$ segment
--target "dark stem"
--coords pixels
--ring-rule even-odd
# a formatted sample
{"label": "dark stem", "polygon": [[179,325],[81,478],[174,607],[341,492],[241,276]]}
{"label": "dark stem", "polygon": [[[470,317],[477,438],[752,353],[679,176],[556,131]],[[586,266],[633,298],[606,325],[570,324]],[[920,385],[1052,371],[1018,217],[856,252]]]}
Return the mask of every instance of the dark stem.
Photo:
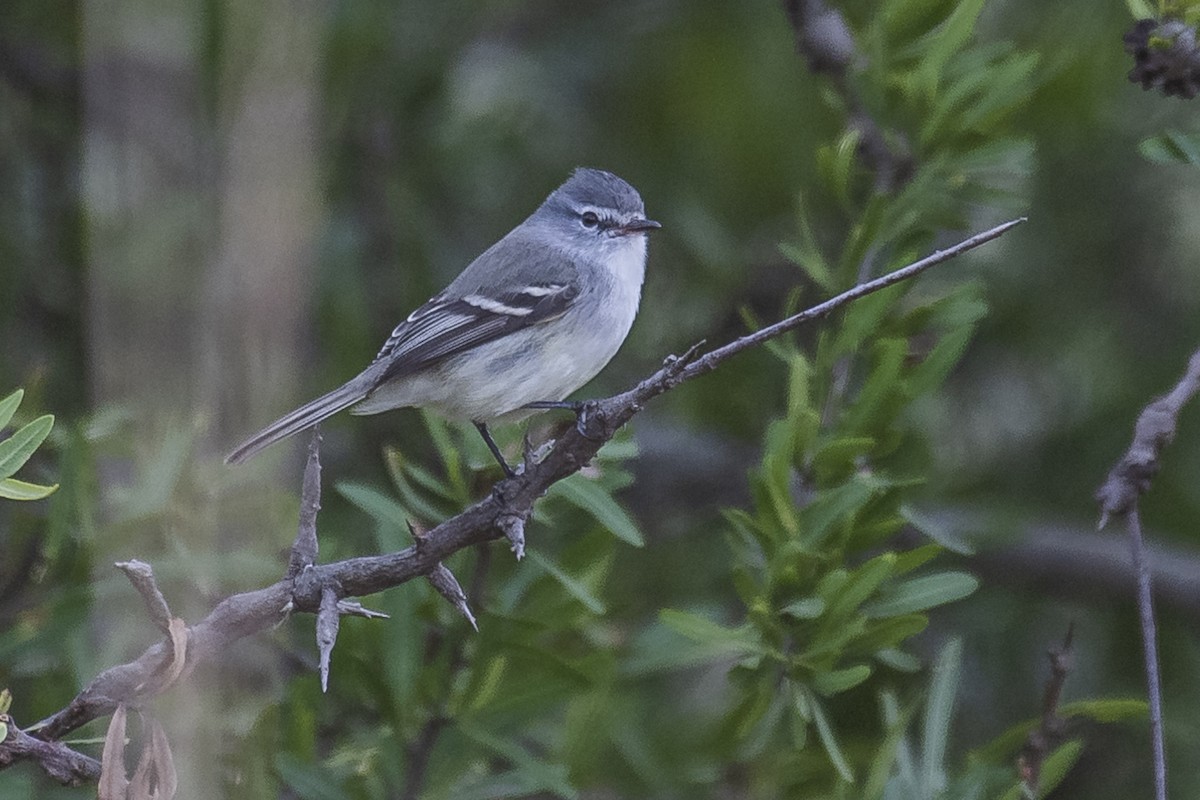
{"label": "dark stem", "polygon": [[1167,800],[1167,783],[1161,688],[1156,622],[1153,605],[1151,570],[1145,549],[1139,512],[1136,503],[1127,515],[1127,521],[1130,544],[1137,582],[1137,603],[1143,639],[1143,649],[1147,683],[1156,800]]}

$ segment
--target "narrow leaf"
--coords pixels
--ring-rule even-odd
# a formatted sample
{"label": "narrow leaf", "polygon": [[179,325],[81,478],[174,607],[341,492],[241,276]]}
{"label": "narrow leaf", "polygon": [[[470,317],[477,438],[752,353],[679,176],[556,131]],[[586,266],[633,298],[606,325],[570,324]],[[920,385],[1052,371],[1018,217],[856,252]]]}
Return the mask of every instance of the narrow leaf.
{"label": "narrow leaf", "polygon": [[53,415],[44,415],[22,427],[8,439],[0,443],[0,478],[6,478],[14,474],[29,458],[49,433],[53,426],[54,419]]}
{"label": "narrow leaf", "polygon": [[757,642],[752,629],[747,626],[741,626],[737,628],[730,628],[693,613],[671,609],[660,611],[660,619],[667,627],[696,642],[729,644],[745,651],[757,650]]}
{"label": "narrow leaf", "polygon": [[807,597],[793,602],[780,609],[781,613],[791,616],[797,619],[814,619],[820,616],[824,611],[826,607],[825,601],[819,597]]}
{"label": "narrow leaf", "polygon": [[11,420],[13,415],[19,406],[23,397],[23,389],[18,389],[0,401],[0,429],[3,429]]}
{"label": "narrow leaf", "polygon": [[968,573],[957,571],[947,571],[916,577],[902,582],[883,591],[878,599],[864,606],[863,613],[872,618],[890,617],[923,611],[959,600],[973,593],[978,588],[978,580]]}
{"label": "narrow leaf", "polygon": [[402,549],[408,545],[408,536],[405,531],[410,512],[394,499],[376,489],[352,482],[338,482],[335,487],[337,492],[350,502],[376,521],[376,537],[378,546],[382,552],[394,552]]}
{"label": "narrow leaf", "polygon": [[603,603],[593,592],[590,588],[568,573],[546,556],[536,551],[529,551],[530,560],[536,564],[555,579],[569,594],[580,602],[596,615],[605,613],[605,607]]}
{"label": "narrow leaf", "polygon": [[870,677],[872,670],[869,665],[861,664],[847,668],[819,673],[812,679],[812,686],[815,691],[823,696],[829,697],[846,691],[862,683]]}
{"label": "narrow leaf", "polygon": [[[1040,776],[1041,780],[1036,798],[1045,798],[1058,786],[1082,753],[1083,746],[1080,740],[1071,740],[1056,748],[1043,762]],[[1000,800],[1023,800],[1029,796],[1023,783],[1017,783],[1002,795]]]}
{"label": "narrow leaf", "polygon": [[[1060,707],[1058,713],[1061,718],[1087,717],[1103,723],[1110,723],[1132,718],[1145,718],[1147,714],[1147,703],[1144,699],[1101,699],[1071,702]],[[1022,745],[1031,730],[1040,725],[1040,718],[1030,718],[1010,727],[982,747],[971,752],[971,760],[986,763],[997,763],[1010,759]]]}
{"label": "narrow leaf", "polygon": [[58,484],[48,486],[31,483],[12,478],[2,478],[0,482],[0,498],[21,501],[30,501],[43,499],[57,490]]}
{"label": "narrow leaf", "polygon": [[1158,15],[1148,0],[1126,0],[1126,4],[1133,18],[1137,20],[1154,18]]}
{"label": "narrow leaf", "polygon": [[823,746],[832,763],[842,778],[849,783],[855,782],[853,773],[837,742],[832,729],[822,707],[815,697],[809,696],[808,701],[814,723]]}
{"label": "narrow leaf", "polygon": [[547,494],[559,496],[593,516],[600,524],[618,538],[635,547],[644,547],[644,540],[634,521],[609,493],[595,481],[580,475],[575,475],[554,485]]}
{"label": "narrow leaf", "polygon": [[1163,165],[1183,164],[1191,166],[1200,165],[1200,133],[1186,133],[1174,130],[1169,130],[1139,142],[1138,150],[1142,157],[1153,163]]}
{"label": "narrow leaf", "polygon": [[962,653],[961,640],[951,638],[941,650],[935,663],[924,719],[923,732],[922,774],[921,778],[922,796],[935,797],[945,788],[944,760],[958,685]]}

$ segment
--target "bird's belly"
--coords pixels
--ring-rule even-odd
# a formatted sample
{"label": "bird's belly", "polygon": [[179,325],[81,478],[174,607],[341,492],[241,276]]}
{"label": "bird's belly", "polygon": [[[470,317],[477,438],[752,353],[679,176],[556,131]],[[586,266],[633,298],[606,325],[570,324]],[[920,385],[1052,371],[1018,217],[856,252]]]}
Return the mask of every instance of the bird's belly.
{"label": "bird's belly", "polygon": [[508,422],[523,417],[522,407],[534,401],[558,401],[584,385],[606,365],[623,342],[632,321],[610,317],[592,318],[586,324],[569,313],[549,324],[557,327],[554,336],[546,340],[546,331],[536,328],[518,332],[451,358],[416,375],[405,376],[381,385],[353,409],[351,413],[368,414],[406,406],[428,407],[449,418],[485,421],[501,418]]}

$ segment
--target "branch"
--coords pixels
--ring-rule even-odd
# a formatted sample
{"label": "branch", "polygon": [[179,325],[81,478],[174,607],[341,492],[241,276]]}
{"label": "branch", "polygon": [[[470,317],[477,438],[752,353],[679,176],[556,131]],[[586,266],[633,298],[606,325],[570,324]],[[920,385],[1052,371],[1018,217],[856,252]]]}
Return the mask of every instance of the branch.
{"label": "branch", "polygon": [[77,752],[62,743],[39,739],[22,730],[9,718],[6,724],[8,734],[0,744],[0,770],[20,760],[36,761],[51,778],[65,785],[75,786],[97,782],[101,773],[101,763],[95,759]]}
{"label": "branch", "polygon": [[1051,666],[1051,673],[1044,686],[1042,716],[1039,726],[1029,733],[1018,757],[1018,769],[1021,780],[1027,789],[1030,797],[1040,797],[1040,785],[1041,771],[1046,758],[1061,739],[1066,723],[1058,713],[1063,688],[1073,662],[1073,641],[1074,627],[1073,622],[1068,628],[1062,646],[1051,648],[1047,653]]}
{"label": "branch", "polygon": [[857,154],[865,166],[875,174],[875,191],[890,193],[902,187],[912,176],[915,169],[914,159],[903,136],[896,132],[889,132],[879,125],[866,109],[849,76],[849,68],[859,56],[852,33],[840,11],[831,7],[823,0],[784,0],[784,10],[793,29],[797,50],[804,56],[812,73],[827,76],[844,104],[848,118],[848,127],[858,134]]}
{"label": "branch", "polygon": [[1143,654],[1147,679],[1156,800],[1167,800],[1167,786],[1160,675],[1151,573],[1145,550],[1138,505],[1139,497],[1147,491],[1160,468],[1162,450],[1173,440],[1181,410],[1200,389],[1200,349],[1192,354],[1184,375],[1170,392],[1147,405],[1139,415],[1130,447],[1110,473],[1096,494],[1101,510],[1098,527],[1103,528],[1112,517],[1121,516],[1126,518],[1133,563],[1137,580],[1137,602],[1143,637]]}
{"label": "branch", "polygon": [[1170,392],[1147,405],[1138,417],[1131,446],[1109,474],[1096,496],[1101,505],[1099,527],[1103,528],[1111,517],[1125,514],[1133,509],[1139,497],[1149,489],[1152,480],[1160,468],[1160,457],[1164,447],[1173,440],[1181,410],[1200,389],[1200,349],[1191,355],[1186,373]]}
{"label": "branch", "polygon": [[[904,281],[998,237],[1022,222],[1024,218],[1007,222],[885,276],[857,286],[829,300],[698,357],[699,344],[680,357],[669,357],[658,371],[624,393],[586,404],[578,424],[569,428],[539,462],[527,463],[519,475],[500,481],[489,495],[421,536],[413,545],[397,553],[353,558],[331,564],[313,565],[266,588],[230,596],[188,630],[188,666],[212,660],[237,640],[279,624],[291,610],[317,614],[328,591],[339,601],[339,611],[346,597],[363,597],[435,572],[443,560],[462,549],[508,535],[514,547],[523,542],[524,527],[536,503],[553,484],[583,469],[611,437],[652,399],[684,382],[706,374],[736,355],[813,320],[820,319],[866,295]],[[172,660],[172,644],[160,641],[147,649],[138,659],[103,671],[65,707],[36,726],[38,739],[54,741],[88,722],[113,712],[121,702],[133,708],[155,694],[152,677],[169,667]],[[456,605],[460,589],[451,598]]]}

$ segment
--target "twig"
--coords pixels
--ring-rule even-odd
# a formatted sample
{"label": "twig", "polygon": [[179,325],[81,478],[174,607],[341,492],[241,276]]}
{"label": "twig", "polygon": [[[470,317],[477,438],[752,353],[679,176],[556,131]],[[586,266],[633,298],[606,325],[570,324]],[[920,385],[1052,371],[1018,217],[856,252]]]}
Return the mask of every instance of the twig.
{"label": "twig", "polygon": [[101,773],[101,761],[75,751],[65,744],[36,738],[18,727],[10,717],[6,724],[7,736],[0,744],[0,770],[22,759],[34,761],[53,779],[64,785],[77,786],[98,781]]}
{"label": "twig", "polygon": [[143,598],[149,615],[156,626],[166,635],[170,635],[170,622],[172,617],[164,597],[156,583],[151,566],[137,559],[125,562],[118,562],[113,565],[123,572]]}
{"label": "twig", "polygon": [[710,371],[730,357],[807,323],[825,317],[857,299],[887,287],[910,279],[934,266],[943,263],[993,240],[1026,221],[1022,216],[975,235],[944,250],[940,250],[920,260],[895,271],[858,285],[820,304],[738,339],[699,358],[685,368],[674,385]]}
{"label": "twig", "polygon": [[1046,682],[1043,694],[1042,718],[1039,726],[1030,732],[1018,757],[1018,771],[1030,797],[1039,797],[1041,769],[1046,758],[1062,737],[1065,723],[1058,713],[1063,687],[1072,667],[1074,623],[1069,626],[1062,646],[1049,649],[1047,654],[1051,665],[1051,673]]}
{"label": "twig", "polygon": [[291,549],[286,577],[294,578],[305,568],[316,563],[319,548],[318,544],[316,521],[320,506],[320,483],[321,467],[319,457],[320,435],[318,426],[314,426],[310,439],[302,486],[301,505],[297,534]]}
{"label": "twig", "polygon": [[1143,657],[1145,662],[1149,707],[1156,800],[1167,800],[1167,774],[1163,720],[1161,681],[1157,641],[1157,629],[1153,605],[1151,572],[1145,550],[1139,511],[1136,503],[1126,516],[1131,550],[1137,578],[1137,600],[1140,624],[1143,634]]}
{"label": "twig", "polygon": [[[337,599],[366,596],[431,573],[439,563],[457,551],[510,534],[514,546],[523,541],[524,525],[535,505],[551,485],[585,467],[616,431],[643,408],[645,402],[688,380],[712,371],[725,360],[805,323],[826,316],[861,297],[897,283],[1000,236],[1024,220],[1018,219],[994,228],[904,268],[854,288],[807,310],[696,358],[696,346],[679,358],[668,358],[661,369],[625,393],[590,403],[585,425],[569,426],[542,460],[527,465],[520,475],[500,481],[488,496],[432,529],[417,543],[400,552],[354,558],[304,569],[295,576],[259,590],[234,595],[220,602],[209,615],[189,628],[188,660],[191,665],[216,658],[236,640],[274,626],[290,610],[317,613],[328,588],[334,590]],[[137,660],[104,670],[65,707],[38,725],[38,738],[56,740],[89,721],[112,712],[120,702],[135,706],[149,678],[171,661],[171,645],[161,641],[148,648]]]}
{"label": "twig", "polygon": [[1147,405],[1138,417],[1131,446],[1111,471],[1095,496],[1102,507],[1098,527],[1103,528],[1112,517],[1123,516],[1126,520],[1137,583],[1137,601],[1143,637],[1143,647],[1149,697],[1150,721],[1154,766],[1156,800],[1167,800],[1167,782],[1157,635],[1153,603],[1152,578],[1145,550],[1138,507],[1139,497],[1148,490],[1161,465],[1160,460],[1163,449],[1173,440],[1181,410],[1200,389],[1200,349],[1192,354],[1184,375],[1170,392]]}

